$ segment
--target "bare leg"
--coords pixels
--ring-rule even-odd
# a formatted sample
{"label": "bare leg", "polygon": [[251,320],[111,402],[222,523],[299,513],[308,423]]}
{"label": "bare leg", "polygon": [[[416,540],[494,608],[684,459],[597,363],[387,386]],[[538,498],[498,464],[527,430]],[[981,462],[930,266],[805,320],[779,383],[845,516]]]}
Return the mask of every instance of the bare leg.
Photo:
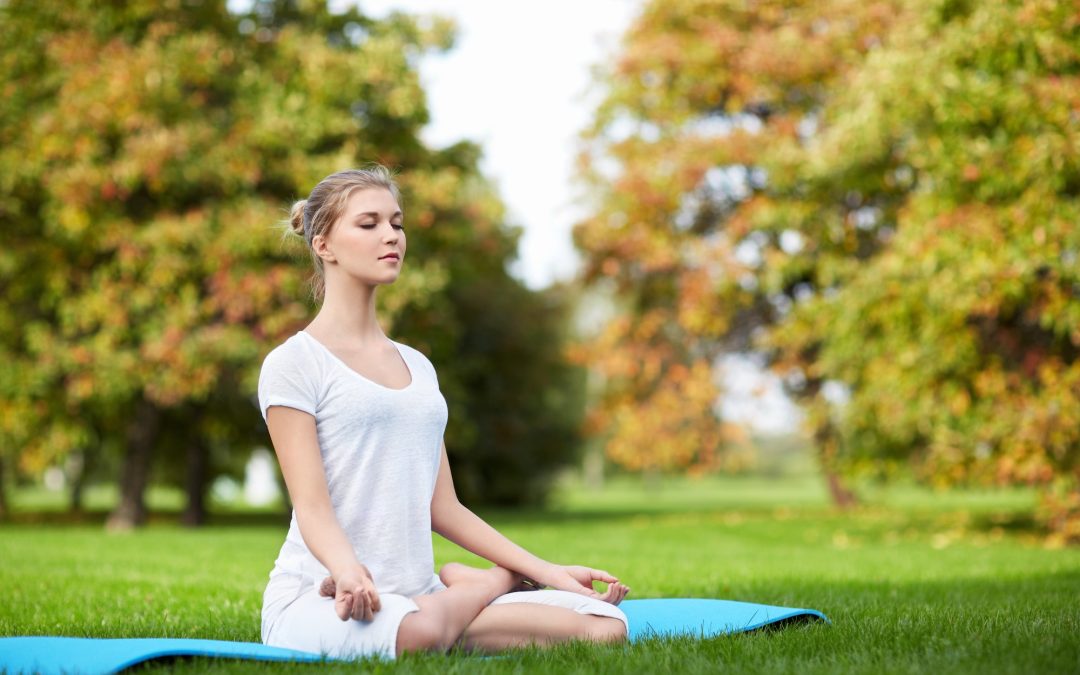
{"label": "bare leg", "polygon": [[480,570],[451,563],[443,567],[440,576],[447,589],[428,595],[413,597],[420,610],[409,614],[403,619],[398,631],[396,649],[398,656],[407,651],[446,651],[457,641],[465,629],[496,597],[510,591],[521,583],[521,577],[501,567]]}
{"label": "bare leg", "polygon": [[495,652],[509,648],[531,645],[549,645],[572,640],[587,640],[606,643],[624,641],[627,636],[624,622],[615,618],[580,614],[570,609],[531,603],[513,603],[486,607],[465,629],[460,642],[466,649],[487,652]]}

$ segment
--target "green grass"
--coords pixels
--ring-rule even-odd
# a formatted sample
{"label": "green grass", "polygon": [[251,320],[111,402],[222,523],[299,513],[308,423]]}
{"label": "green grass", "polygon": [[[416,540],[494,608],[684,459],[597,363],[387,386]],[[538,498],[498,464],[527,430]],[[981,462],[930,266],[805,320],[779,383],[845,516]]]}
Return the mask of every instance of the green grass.
{"label": "green grass", "polygon": [[[548,559],[606,567],[632,585],[632,597],[689,596],[714,597],[820,609],[833,621],[705,640],[659,640],[618,647],[571,645],[549,650],[523,650],[498,659],[412,655],[395,663],[363,662],[370,671],[493,673],[528,672],[714,672],[719,671],[911,673],[935,672],[1064,673],[1080,671],[1080,549],[1048,549],[1025,515],[1035,499],[1030,491],[958,491],[939,495],[907,485],[864,492],[866,503],[850,513],[829,508],[818,480],[811,476],[670,481],[651,491],[631,480],[617,481],[596,493],[574,485],[560,494],[549,512],[489,512],[484,515],[507,535]],[[0,635],[42,634],[108,637],[168,636],[258,641],[261,591],[286,529],[283,520],[262,515],[245,520],[225,514],[212,527],[191,531],[171,524],[167,515],[137,534],[105,534],[97,524],[42,526],[29,517],[0,528]],[[357,672],[354,664],[290,665],[197,659],[147,666],[139,670],[199,672]],[[436,538],[437,561],[477,559]]]}

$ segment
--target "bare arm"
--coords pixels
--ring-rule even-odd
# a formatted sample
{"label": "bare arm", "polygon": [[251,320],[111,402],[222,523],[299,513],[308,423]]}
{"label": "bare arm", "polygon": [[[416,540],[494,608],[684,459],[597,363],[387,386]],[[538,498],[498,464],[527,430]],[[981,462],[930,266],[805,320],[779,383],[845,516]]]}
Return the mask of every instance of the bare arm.
{"label": "bare arm", "polygon": [[335,604],[339,617],[371,620],[380,607],[378,595],[367,569],[361,564],[337,519],[331,503],[320,451],[314,417],[297,409],[275,405],[268,408],[266,421],[296,515],[301,534],[310,551],[330,572],[336,584]]}
{"label": "bare arm", "polygon": [[[440,465],[431,506],[432,530],[473,553],[501,566],[517,572],[541,584],[581,593],[618,604],[629,589],[607,572],[586,567],[557,565],[541,559],[510,540],[459,502],[456,494],[444,442],[442,447]],[[603,596],[592,589],[592,581],[601,581],[611,584]]]}

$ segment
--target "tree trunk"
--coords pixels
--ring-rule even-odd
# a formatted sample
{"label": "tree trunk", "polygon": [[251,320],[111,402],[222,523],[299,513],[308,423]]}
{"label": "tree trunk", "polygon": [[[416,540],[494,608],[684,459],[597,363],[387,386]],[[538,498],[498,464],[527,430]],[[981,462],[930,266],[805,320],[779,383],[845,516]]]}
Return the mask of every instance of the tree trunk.
{"label": "tree trunk", "polygon": [[832,501],[837,506],[845,509],[857,504],[858,500],[855,494],[843,484],[840,474],[835,468],[835,459],[838,453],[839,440],[831,423],[826,423],[815,432],[814,440],[818,450],[822,469]]}
{"label": "tree trunk", "polygon": [[189,526],[199,526],[205,524],[207,519],[206,504],[206,496],[209,471],[209,451],[203,439],[195,439],[189,442],[187,449],[185,489],[187,494],[187,505],[182,516],[182,524]]}
{"label": "tree trunk", "polygon": [[106,525],[108,529],[117,530],[131,529],[144,523],[147,516],[144,495],[148,482],[152,458],[152,452],[160,429],[161,413],[155,405],[143,399],[136,404],[135,414],[127,433],[127,444],[120,483],[120,502],[108,519]]}
{"label": "tree trunk", "polygon": [[68,477],[70,485],[69,502],[69,512],[76,516],[83,513],[83,499],[86,477],[89,472],[88,462],[90,461],[90,452],[84,449],[76,455],[72,455]]}
{"label": "tree trunk", "polygon": [[826,469],[825,474],[829,491],[834,504],[841,508],[847,508],[856,505],[858,502],[856,495],[843,484],[839,475],[834,471]]}

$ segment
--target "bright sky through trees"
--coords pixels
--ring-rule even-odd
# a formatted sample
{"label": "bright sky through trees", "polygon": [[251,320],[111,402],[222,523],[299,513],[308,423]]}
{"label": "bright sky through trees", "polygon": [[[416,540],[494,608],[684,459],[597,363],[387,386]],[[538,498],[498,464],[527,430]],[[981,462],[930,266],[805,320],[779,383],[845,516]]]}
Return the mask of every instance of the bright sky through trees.
{"label": "bright sky through trees", "polygon": [[556,0],[542,3],[494,2],[490,0],[361,0],[359,4],[364,13],[379,17],[395,10],[416,14],[438,14],[455,18],[459,30],[456,45],[446,56],[428,56],[419,64],[433,119],[423,135],[429,143],[440,147],[466,138],[480,143],[484,151],[483,170],[495,180],[515,222],[525,228],[514,273],[532,288],[543,288],[555,280],[569,278],[577,269],[577,257],[570,239],[570,227],[582,213],[572,204],[576,196],[573,173],[576,134],[587,125],[596,97],[590,93],[590,68],[610,54],[641,3],[636,0]]}
{"label": "bright sky through trees", "polygon": [[[533,289],[573,276],[579,264],[571,239],[570,228],[584,214],[574,201],[582,193],[573,176],[577,134],[588,124],[598,100],[591,77],[591,69],[613,55],[619,39],[641,7],[639,0],[556,0],[544,3],[500,3],[487,0],[360,0],[363,12],[379,17],[394,10],[454,17],[459,29],[456,45],[448,54],[427,56],[420,65],[432,120],[424,132],[425,140],[438,147],[466,138],[479,142],[484,150],[483,170],[496,182],[515,222],[525,228],[514,273]],[[732,358],[724,364],[723,375],[729,390],[722,403],[725,417],[770,434],[794,431],[800,416],[775,377],[766,375],[747,359]]]}

